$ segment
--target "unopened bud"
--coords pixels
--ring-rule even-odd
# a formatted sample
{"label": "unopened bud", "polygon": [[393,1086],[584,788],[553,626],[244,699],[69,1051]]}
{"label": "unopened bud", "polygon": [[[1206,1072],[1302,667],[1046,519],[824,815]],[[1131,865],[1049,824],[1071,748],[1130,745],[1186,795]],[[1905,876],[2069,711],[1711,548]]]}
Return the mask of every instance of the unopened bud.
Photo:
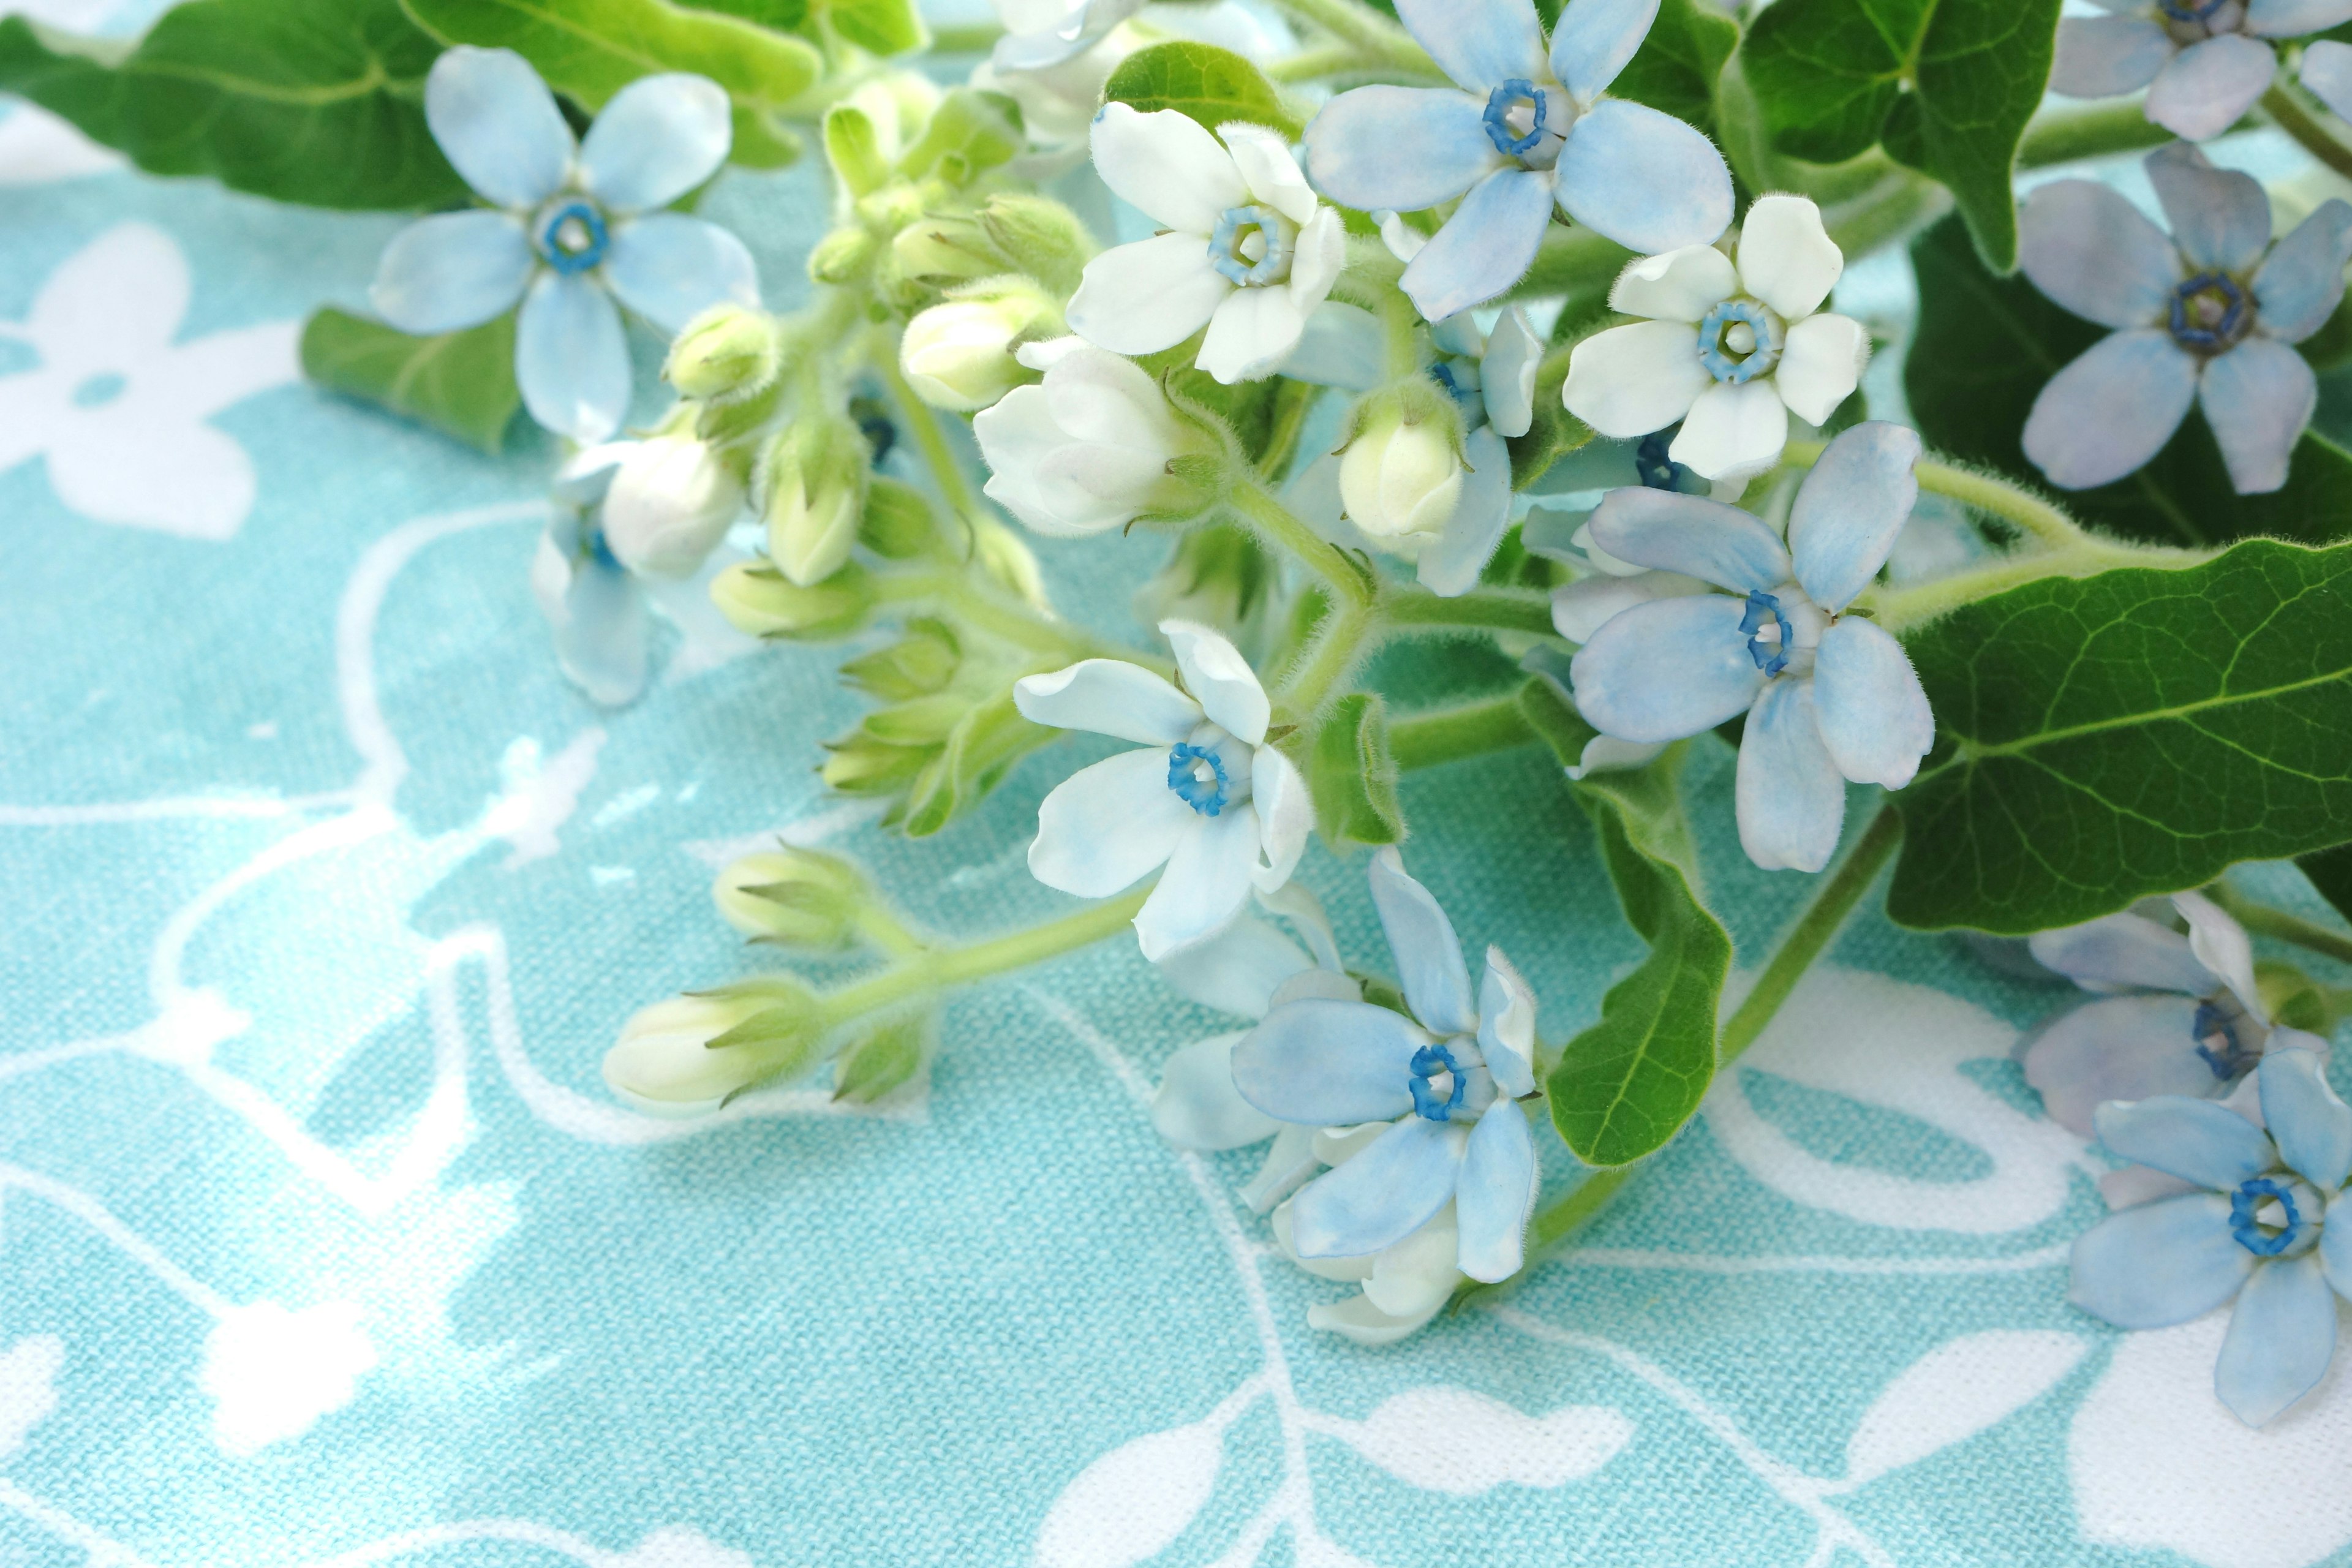
{"label": "unopened bud", "polygon": [[628,1020],[602,1063],[604,1080],[616,1094],[642,1110],[659,1115],[691,1116],[716,1110],[730,1096],[761,1080],[811,1066],[822,1034],[820,1010],[814,995],[769,986],[755,994],[676,997],[641,1010]]}
{"label": "unopened bud", "polygon": [[1076,289],[1084,266],[1097,251],[1087,227],[1069,207],[1046,196],[1007,193],[992,196],[977,210],[977,220],[994,246],[1016,269],[1034,278],[1057,296],[1066,297]]}
{"label": "unopened bud", "polygon": [[1464,473],[1452,429],[1440,417],[1413,417],[1419,410],[1389,406],[1370,412],[1341,458],[1340,487],[1347,515],[1361,531],[1378,542],[1415,551],[1442,533],[1459,497]]}
{"label": "unopened bud", "polygon": [[873,237],[861,227],[845,226],[827,233],[812,250],[806,266],[811,279],[820,284],[835,286],[848,284],[862,275],[873,260],[877,245]]}
{"label": "unopened bud", "polygon": [[870,479],[865,510],[859,525],[859,538],[870,550],[888,560],[912,560],[934,551],[941,544],[939,521],[929,500],[908,484],[881,477]]}
{"label": "unopened bud", "polygon": [[835,1065],[835,1099],[869,1105],[914,1079],[928,1063],[936,1034],[937,1015],[919,1014],[889,1020],[844,1049]]}
{"label": "unopened bud", "polygon": [[744,562],[727,568],[711,584],[711,600],[731,624],[746,634],[763,637],[821,641],[845,637],[863,626],[872,612],[879,596],[869,574],[853,563],[814,586],[796,585],[767,564]]}
{"label": "unopened bud", "polygon": [[658,576],[684,576],[694,572],[719,542],[742,508],[743,489],[739,478],[713,447],[689,435],[656,436],[637,444],[614,473],[601,512],[605,537],[616,559],[631,571]]}
{"label": "unopened bud", "polygon": [[1007,270],[1008,259],[999,252],[979,223],[971,217],[925,216],[899,229],[891,243],[892,261],[900,278],[938,287],[1003,274]]}
{"label": "unopened bud", "polygon": [[745,856],[729,864],[714,881],[713,897],[720,915],[735,929],[756,941],[820,949],[843,948],[854,938],[860,911],[871,894],[865,879],[855,866],[836,857],[805,849],[789,848]]}
{"label": "unopened bud", "polygon": [[724,402],[757,395],[774,382],[782,361],[781,346],[774,319],[762,311],[730,302],[714,306],[690,321],[673,342],[662,374],[684,396],[697,400]]}
{"label": "unopened bud", "polygon": [[908,323],[900,344],[900,364],[910,387],[922,401],[934,407],[964,413],[990,406],[1014,387],[1037,379],[1037,374],[1015,360],[1014,352],[1023,342],[1058,336],[1062,331],[1061,314],[1054,302],[1033,286],[1015,283],[979,297],[961,296],[919,312]]}
{"label": "unopened bud", "polygon": [[952,631],[943,623],[925,616],[908,621],[906,637],[883,649],[845,661],[839,668],[845,681],[885,701],[901,701],[939,692],[952,679],[961,664],[961,649]]}
{"label": "unopened bud", "polygon": [[885,743],[860,731],[839,742],[827,742],[829,755],[819,772],[827,786],[843,794],[864,796],[886,796],[899,793],[919,777],[933,754],[933,748],[896,746]]}
{"label": "unopened bud", "polygon": [[870,448],[856,427],[835,418],[797,423],[780,435],[767,450],[761,479],[769,549],[778,569],[793,584],[805,587],[821,583],[841,569],[850,557],[865,507]]}

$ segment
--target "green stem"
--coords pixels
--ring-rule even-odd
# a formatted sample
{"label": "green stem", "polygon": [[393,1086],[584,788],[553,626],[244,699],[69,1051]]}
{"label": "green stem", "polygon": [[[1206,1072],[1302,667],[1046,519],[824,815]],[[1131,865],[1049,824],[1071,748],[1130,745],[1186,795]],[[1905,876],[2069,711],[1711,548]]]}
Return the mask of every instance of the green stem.
{"label": "green stem", "polygon": [[1003,27],[992,23],[931,26],[931,52],[935,54],[987,53],[1005,32]]}
{"label": "green stem", "polygon": [[1536,739],[1515,694],[1437,710],[1408,715],[1390,721],[1386,734],[1391,753],[1399,770],[1412,770],[1467,757],[1516,748]]}
{"label": "green stem", "polygon": [[1570,1192],[1536,1215],[1532,1223],[1526,1255],[1530,1261],[1544,1258],[1591,1222],[1614,1197],[1641,1165],[1635,1164],[1598,1170]]}
{"label": "green stem", "polygon": [[2205,890],[2214,902],[2250,931],[2276,938],[2344,963],[2352,963],[2352,938],[2292,913],[2247,899],[2224,882],[2215,882]]}
{"label": "green stem", "polygon": [[1149,885],[1058,920],[966,946],[931,949],[914,958],[832,993],[824,999],[826,1026],[834,1029],[863,1016],[1004,973],[1034,965],[1119,933],[1129,925],[1151,890]]}
{"label": "green stem", "polygon": [[1274,62],[1265,68],[1266,76],[1274,81],[1286,83],[1303,81],[1360,69],[1365,64],[1362,52],[1351,46],[1342,44],[1309,48]]}
{"label": "green stem", "polygon": [[1875,816],[1842,863],[1819,889],[1813,900],[1782,939],[1749,992],[1723,1026],[1717,1038],[1718,1068],[1736,1060],[1763,1031],[1809,967],[1820,956],[1902,841],[1902,821],[1892,804],[1882,800]]}
{"label": "green stem", "polygon": [[2147,121],[2142,101],[2135,99],[2088,106],[2051,110],[2036,115],[2028,125],[2018,147],[2018,169],[2029,170],[2158,146],[2174,139],[2171,132]]}
{"label": "green stem", "polygon": [[1418,314],[1408,298],[1399,290],[1391,290],[1381,299],[1381,318],[1384,331],[1385,371],[1391,380],[1402,380],[1420,374],[1421,359],[1417,339]]}
{"label": "green stem", "polygon": [[2338,131],[2304,105],[2294,91],[2279,80],[2267,89],[2259,102],[2262,111],[2276,125],[2317,160],[2341,175],[2352,176],[2352,147]]}
{"label": "green stem", "polygon": [[1432,59],[1402,26],[1357,0],[1277,0],[1282,8],[1295,17],[1315,25],[1353,48],[1365,62],[1389,66],[1421,76],[1435,77],[1440,74]]}
{"label": "green stem", "polygon": [[1276,409],[1274,422],[1264,454],[1257,465],[1258,472],[1269,482],[1278,482],[1289,465],[1307,418],[1323,389],[1311,384],[1285,380],[1278,384],[1275,396]]}
{"label": "green stem", "polygon": [[1317,713],[1362,655],[1373,618],[1370,603],[1346,603],[1328,616],[1318,631],[1309,650],[1285,680],[1278,693],[1286,708],[1303,717]]}
{"label": "green stem", "polygon": [[[1993,476],[1935,461],[1922,460],[1914,468],[1920,489],[1958,500],[1976,510],[2001,518],[2041,543],[2054,548],[2076,545],[2092,539],[2060,508],[2031,491]],[[1818,461],[1829,444],[1821,441],[1793,440],[1788,443],[1780,463],[1787,468],[1809,468]]]}
{"label": "green stem", "polygon": [[1254,481],[1237,477],[1231,488],[1230,504],[1248,521],[1294,554],[1329,584],[1345,606],[1360,614],[1370,608],[1375,591],[1374,582],[1356,562],[1298,519],[1270,490]]}
{"label": "green stem", "polygon": [[1165,672],[1166,664],[1139,651],[1106,642],[1070,624],[1044,616],[1026,604],[998,595],[963,573],[941,570],[933,572],[890,572],[878,575],[880,600],[889,604],[930,601],[952,609],[974,626],[1014,646],[1073,661],[1090,658],[1119,658]]}
{"label": "green stem", "polygon": [[1382,592],[1381,605],[1384,625],[1399,628],[1475,628],[1547,636],[1556,636],[1548,595],[1503,589],[1481,589],[1453,597],[1442,597],[1423,589],[1391,589]]}
{"label": "green stem", "polygon": [[895,342],[871,357],[872,366],[887,388],[905,426],[909,430],[944,500],[960,519],[969,521],[985,515],[978,497],[948,443],[934,411],[917,397],[900,372]]}
{"label": "green stem", "polygon": [[2193,551],[2111,545],[2087,536],[2082,542],[2059,550],[2028,553],[1906,588],[1876,587],[1865,592],[1856,603],[1885,628],[1894,633],[1931,622],[1968,604],[2026,584],[2053,577],[2079,578],[2126,568],[2178,568],[2199,563],[2208,556]]}

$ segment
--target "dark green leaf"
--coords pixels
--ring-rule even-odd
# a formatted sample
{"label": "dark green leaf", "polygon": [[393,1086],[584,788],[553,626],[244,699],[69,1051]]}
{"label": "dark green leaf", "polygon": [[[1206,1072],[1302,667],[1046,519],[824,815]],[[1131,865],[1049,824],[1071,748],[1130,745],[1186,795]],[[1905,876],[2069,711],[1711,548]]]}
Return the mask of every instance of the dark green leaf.
{"label": "dark green leaf", "polygon": [[2332,848],[2299,857],[2296,863],[2316,889],[2347,920],[2352,920],[2352,841]]}
{"label": "dark green leaf", "polygon": [[400,209],[441,205],[467,200],[467,191],[433,142],[422,113],[422,82],[439,49],[391,0],[191,0],[166,12],[134,47],[70,38],[15,16],[0,21],[0,90],[22,94],[152,174],[213,176],[232,188],[286,202],[343,209]]}
{"label": "dark green leaf", "polygon": [[1396,769],[1387,742],[1385,705],[1378,694],[1357,692],[1340,699],[1315,733],[1305,769],[1318,830],[1327,844],[1336,849],[1347,844],[1386,845],[1401,841],[1404,828],[1395,790]]}
{"label": "dark green leaf", "polygon": [[1739,25],[1708,0],[1663,0],[1652,26],[1640,49],[1611,86],[1611,94],[1659,109],[1714,137],[1716,85],[1724,65],[1739,41]]}
{"label": "dark green leaf", "polygon": [[[1948,218],[1922,236],[1912,247],[1920,299],[1918,322],[1905,366],[1905,384],[1915,419],[1930,446],[1951,457],[1983,465],[2040,489],[2049,487],[2021,449],[2022,426],[2036,395],[2052,374],[2107,332],[2052,304],[2021,276],[2001,279],[1987,272],[1957,222]],[[2352,536],[2352,456],[2317,434],[2307,433],[2295,449],[2287,486],[2269,495],[2237,496],[2202,416],[2193,410],[2179,432],[2144,469],[2109,486],[2062,494],[2068,510],[2086,521],[2120,534],[2160,543],[2205,546],[2259,534],[2317,543]]]}
{"label": "dark green leaf", "polygon": [[378,322],[330,308],[317,312],[306,322],[299,350],[305,376],[320,385],[423,422],[486,452],[497,453],[505,429],[520,403],[513,369],[514,321],[511,313],[464,331],[428,337],[409,336]]}
{"label": "dark green leaf", "polygon": [[1553,1121],[1563,1140],[1588,1164],[1629,1164],[1665,1144],[1696,1110],[1716,1070],[1717,1004],[1732,955],[1729,937],[1696,895],[1692,841],[1675,780],[1685,752],[1679,745],[1643,770],[1595,774],[1571,789],[1594,823],[1601,848],[1628,921],[1651,947],[1639,967],[1606,993],[1599,1022],[1569,1040],[1545,1084]]}
{"label": "dark green leaf", "polygon": [[1255,65],[1235,53],[1203,43],[1181,41],[1152,45],[1128,57],[1112,73],[1104,90],[1105,100],[1124,102],[1145,113],[1173,108],[1212,130],[1226,121],[1246,121],[1276,127],[1293,138],[1301,133],[1301,122],[1283,110],[1276,89]]}
{"label": "dark green leaf", "polygon": [[2201,886],[2234,861],[2308,854],[2352,837],[2352,544],[2320,550],[2249,540],[2206,564],[2177,573],[2137,568],[2083,579],[2044,579],[1968,605],[1906,639],[1936,716],[1937,745],[1915,783],[1894,795],[1906,826],[1888,910],[1904,924],[2020,934],[2094,919],[2145,896]]}

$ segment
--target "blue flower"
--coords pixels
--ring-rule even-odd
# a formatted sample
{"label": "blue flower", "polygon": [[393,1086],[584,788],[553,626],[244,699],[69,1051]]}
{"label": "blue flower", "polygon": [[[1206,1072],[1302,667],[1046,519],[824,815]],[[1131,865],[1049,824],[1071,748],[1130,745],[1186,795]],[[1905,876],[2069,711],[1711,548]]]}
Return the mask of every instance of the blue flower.
{"label": "blue flower", "polygon": [[1933,721],[1924,691],[1898,642],[1868,620],[1839,613],[1873,581],[1916,498],[1917,434],[1874,421],[1857,426],[1833,439],[1798,490],[1786,542],[1753,513],[1695,496],[1634,486],[1610,491],[1590,521],[1591,541],[1617,561],[1690,576],[1731,591],[1647,599],[1619,611],[1591,633],[1570,664],[1576,707],[1599,731],[1623,741],[1657,743],[1694,735],[1748,712],[1734,792],[1741,844],[1759,867],[1821,870],[1835,848],[1843,819],[1845,780],[1898,789],[1909,782],[1933,741]]}
{"label": "blue flower", "polygon": [[[2098,99],[2147,88],[2146,119],[2190,142],[2219,136],[2250,110],[2272,84],[2277,65],[2274,39],[2326,31],[2352,19],[2352,0],[2094,0],[2108,16],[2064,18],[2059,25],[2050,91],[2064,96]],[[2305,85],[2315,84],[2307,51],[2305,68]],[[2311,45],[2313,50],[2345,48],[2338,43]]]}
{"label": "blue flower", "polygon": [[1490,948],[1476,1006],[1454,928],[1428,891],[1405,872],[1394,848],[1375,855],[1370,876],[1372,896],[1399,968],[1410,1016],[1367,1003],[1318,995],[1284,1002],[1232,1049],[1232,1080],[1248,1103],[1281,1121],[1321,1127],[1396,1121],[1358,1154],[1305,1188],[1291,1203],[1291,1239],[1301,1259],[1362,1258],[1397,1244],[1454,1204],[1460,1271],[1475,1279],[1496,1282],[1517,1271],[1538,1177],[1533,1139],[1517,1099],[1535,1093],[1533,994],[1498,951]]}
{"label": "blue flower", "polygon": [[1574,0],[1564,12],[1548,50],[1531,0],[1398,0],[1398,16],[1461,91],[1372,85],[1343,93],[1319,112],[1305,132],[1308,176],[1329,200],[1363,210],[1419,211],[1463,195],[1462,204],[1403,273],[1402,286],[1424,316],[1434,321],[1499,295],[1526,274],[1556,205],[1578,223],[1637,251],[1654,254],[1714,240],[1731,221],[1733,195],[1728,168],[1704,134],[1654,109],[1601,96],[1640,47],[1656,13],[1656,0]]}
{"label": "blue flower", "polygon": [[726,159],[731,138],[728,95],[708,79],[677,73],[641,78],[614,95],[577,147],[551,92],[530,66],[513,51],[461,47],[445,51],[427,76],[426,121],[449,163],[490,207],[430,216],[396,235],[383,255],[370,297],[378,313],[401,331],[433,335],[477,326],[523,302],[516,331],[516,374],[526,406],[541,426],[583,442],[600,441],[618,428],[629,401],[632,372],[615,300],[673,334],[702,310],[724,300],[758,303],[756,267],[742,243],[713,224],[661,209],[711,177]]}
{"label": "blue flower", "polygon": [[532,591],[552,630],[558,659],[567,677],[597,704],[617,706],[632,701],[642,689],[646,675],[649,611],[644,586],[615,557],[603,529],[603,506],[614,477],[637,449],[637,442],[613,442],[582,450],[558,471],[553,487],[554,503],[531,570]]}
{"label": "blue flower", "polygon": [[2238,494],[2273,492],[2285,482],[2292,450],[2316,407],[2316,383],[2309,364],[2291,347],[2323,326],[2342,297],[2344,267],[2352,257],[2352,205],[2330,199],[2273,246],[2270,206],[2260,184],[2245,174],[2214,169],[2193,146],[2174,142],[2144,162],[2173,230],[2169,237],[2111,188],[2081,179],[2054,182],[2032,193],[2021,216],[2020,267],[2042,293],[2074,314],[2116,330],[2056,373],[2038,395],[2023,431],[2023,450],[2057,487],[2078,489],[2111,482],[2140,468],[2162,449],[2195,402],[2201,405]]}
{"label": "blue flower", "polygon": [[2352,1226],[2326,1226],[2326,1213],[2352,1169],[2352,1110],[2329,1089],[2315,1053],[2279,1049],[2264,1056],[2257,1078],[2266,1131],[2213,1101],[2173,1096],[2102,1105],[2096,1115],[2097,1134],[2109,1150],[2199,1189],[2120,1210],[2076,1240],[2073,1251],[2073,1301],[2118,1327],[2145,1330],[2179,1323],[2236,1300],[2216,1369],[2215,1393],[2242,1421],[2260,1427],[2279,1415],[2318,1383],[2332,1358],[2337,1321],[2334,1291],[2352,1298]]}

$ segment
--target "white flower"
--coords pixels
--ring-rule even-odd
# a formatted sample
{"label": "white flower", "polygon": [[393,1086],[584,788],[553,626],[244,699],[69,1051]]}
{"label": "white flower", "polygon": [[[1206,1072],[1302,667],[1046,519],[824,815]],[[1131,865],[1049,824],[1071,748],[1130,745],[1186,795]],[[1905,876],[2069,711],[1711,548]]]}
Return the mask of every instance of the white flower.
{"label": "white flower", "polygon": [[534,597],[550,625],[560,665],[567,677],[595,702],[610,707],[628,703],[642,690],[646,675],[649,626],[646,597],[642,584],[616,557],[604,530],[604,506],[617,473],[639,444],[622,440],[584,448],[566,462],[554,478],[549,523],[533,560],[530,579]]}
{"label": "white flower", "polygon": [[245,1455],[306,1432],[321,1416],[346,1406],[354,1397],[358,1377],[377,1366],[376,1350],[360,1324],[362,1308],[349,1301],[323,1303],[296,1310],[267,1300],[228,1310],[207,1336],[199,1387],[216,1400],[213,1426],[215,1443],[230,1454]]}
{"label": "white flower", "polygon": [[1155,380],[1129,361],[1068,338],[1026,346],[1017,355],[1022,363],[1045,371],[1041,385],[1015,389],[973,419],[974,433],[992,474],[983,489],[1035,532],[1075,538],[1120,527],[1143,513],[1181,503],[1190,491],[1168,474],[1171,458],[1205,448],[1205,442],[1179,421]]}
{"label": "white flower", "polygon": [[1055,788],[1040,807],[1038,834],[1027,856],[1032,873],[1048,886],[1085,898],[1108,898],[1164,864],[1167,868],[1134,921],[1142,952],[1153,961],[1219,933],[1240,914],[1254,888],[1268,891],[1286,884],[1302,852],[1312,817],[1304,781],[1289,760],[1265,741],[1271,708],[1258,679],[1231,643],[1208,627],[1171,619],[1160,626],[1172,646],[1185,691],[1135,664],[1094,658],[1051,674],[1025,677],[1014,686],[1015,705],[1033,722],[1116,736],[1145,746],[1086,768]]}
{"label": "white flower", "polygon": [[1737,242],[1737,261],[1710,246],[1693,246],[1629,264],[1611,291],[1612,308],[1650,320],[1598,333],[1574,348],[1562,395],[1566,407],[1602,435],[1622,438],[1645,435],[1683,420],[1669,456],[1709,480],[1744,479],[1777,463],[1787,439],[1789,413],[1818,426],[1855,389],[1868,355],[1868,334],[1855,320],[1820,310],[1843,270],[1843,254],[1825,232],[1816,204],[1800,195],[1768,195],[1751,205]]}
{"label": "white flower", "polygon": [[1178,110],[1140,113],[1125,103],[1111,102],[1096,117],[1091,140],[1097,171],[1115,193],[1165,226],[1154,238],[1108,250],[1088,263],[1066,316],[1073,331],[1097,346],[1129,355],[1166,350],[1207,327],[1195,363],[1227,384],[1273,374],[1297,345],[1308,316],[1327,297],[1345,260],[1345,238],[1338,212],[1319,203],[1278,132],[1246,121],[1224,123],[1215,136]]}
{"label": "white flower", "polygon": [[663,435],[633,444],[613,475],[603,504],[603,527],[612,552],[628,571],[663,576],[685,576],[698,570],[742,510],[744,491],[740,480],[707,443],[688,435]]}

